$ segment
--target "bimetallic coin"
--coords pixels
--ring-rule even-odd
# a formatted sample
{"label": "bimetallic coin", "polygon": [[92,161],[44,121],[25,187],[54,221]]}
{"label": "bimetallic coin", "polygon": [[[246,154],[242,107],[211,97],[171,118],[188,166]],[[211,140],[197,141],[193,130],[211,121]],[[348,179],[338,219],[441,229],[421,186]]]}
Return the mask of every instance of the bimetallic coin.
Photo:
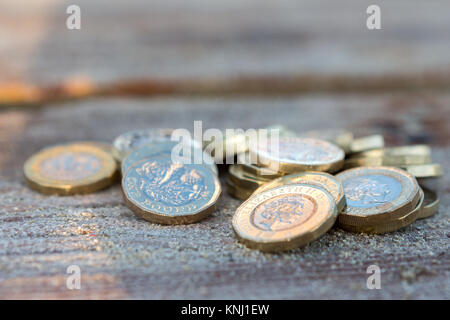
{"label": "bimetallic coin", "polygon": [[442,166],[439,164],[425,164],[423,165],[405,165],[399,166],[403,169],[411,174],[417,178],[432,178],[441,177],[443,174]]}
{"label": "bimetallic coin", "polygon": [[143,160],[135,164],[128,169],[122,179],[122,189],[127,206],[137,215],[148,221],[163,224],[184,224],[193,223],[204,218],[213,212],[221,191],[220,184],[215,174],[209,169],[201,165],[192,164],[174,163],[166,157]]}
{"label": "bimetallic coin", "polygon": [[287,174],[305,171],[323,171],[334,172],[338,170],[342,167],[345,154],[343,150],[332,143],[322,140],[310,138],[289,137],[287,138],[279,138],[277,147],[274,141],[268,141],[267,145],[258,145],[250,146],[250,153],[256,155],[258,160],[258,164],[276,171],[282,172]]}
{"label": "bimetallic coin", "polygon": [[339,214],[339,223],[342,225],[365,226],[370,226],[374,224],[381,224],[391,220],[397,219],[412,211],[416,206],[420,198],[419,185],[414,177],[401,169],[392,167],[362,167],[344,171],[335,176],[343,182],[346,201],[346,208]]}
{"label": "bimetallic coin", "polygon": [[140,130],[136,130],[127,132],[117,137],[116,138],[113,143],[113,155],[116,160],[120,163],[129,153],[138,148],[147,145],[151,144],[155,142],[166,142],[171,141],[171,135],[174,129],[144,129]]}
{"label": "bimetallic coin", "polygon": [[393,166],[416,165],[427,164],[431,162],[431,157],[426,155],[387,155],[379,157],[364,157],[352,158],[344,161],[344,169],[346,169],[364,166]]}
{"label": "bimetallic coin", "polygon": [[122,162],[121,169],[123,175],[133,164],[142,160],[157,157],[166,157],[171,158],[173,151],[176,158],[172,159],[174,162],[193,163],[197,160],[202,162],[197,164],[205,165],[217,175],[218,171],[213,159],[207,153],[203,152],[201,148],[196,148],[194,145],[186,146],[185,147],[177,142],[167,141],[169,142],[159,142],[136,149],[126,156]]}
{"label": "bimetallic coin", "polygon": [[253,195],[237,209],[232,221],[234,231],[238,239],[248,247],[268,252],[288,250],[305,245],[323,235],[331,228],[335,221],[338,213],[334,200],[325,189],[315,186],[300,184],[293,184],[274,188],[258,194]]}
{"label": "bimetallic coin", "polygon": [[420,190],[420,198],[418,203],[415,208],[410,212],[404,216],[394,220],[392,220],[382,224],[376,224],[368,226],[359,226],[345,225],[341,225],[342,228],[347,231],[361,233],[359,232],[374,234],[381,234],[396,231],[407,226],[411,224],[418,219],[421,215],[423,210],[424,200],[424,194],[422,190]]}
{"label": "bimetallic coin", "polygon": [[384,146],[384,137],[380,135],[372,135],[370,136],[363,137],[355,139],[354,139],[350,145],[348,153],[355,153],[367,151],[369,150],[383,148]]}
{"label": "bimetallic coin", "polygon": [[24,173],[26,181],[30,187],[42,193],[51,194],[67,195],[88,193],[97,191],[106,187],[112,184],[116,178],[117,166],[113,157],[101,147],[99,147],[92,143],[81,142],[55,146],[46,148],[29,158],[24,165]]}
{"label": "bimetallic coin", "polygon": [[421,187],[424,193],[424,201],[423,208],[419,216],[418,215],[418,219],[421,219],[429,217],[433,215],[437,212],[439,207],[440,201],[438,194],[434,191],[429,189],[422,186],[423,187]]}
{"label": "bimetallic coin", "polygon": [[284,185],[303,183],[304,184],[309,184],[318,185],[326,190],[331,194],[337,205],[338,212],[340,212],[344,209],[346,204],[345,199],[343,186],[339,179],[327,173],[321,172],[304,172],[295,174],[287,175],[264,184],[256,190],[255,189],[254,195],[276,187]]}

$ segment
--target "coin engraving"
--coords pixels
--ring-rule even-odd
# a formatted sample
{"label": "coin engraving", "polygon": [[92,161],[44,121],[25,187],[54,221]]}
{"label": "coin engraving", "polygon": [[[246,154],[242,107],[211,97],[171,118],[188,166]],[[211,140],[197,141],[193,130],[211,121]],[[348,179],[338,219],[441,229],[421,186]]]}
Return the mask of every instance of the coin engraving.
{"label": "coin engraving", "polygon": [[263,230],[270,231],[280,231],[292,228],[306,221],[315,211],[317,205],[313,199],[305,195],[291,194],[286,195],[281,195],[267,200],[256,207],[252,213],[252,221],[255,226]]}
{"label": "coin engraving", "polygon": [[347,201],[347,205],[354,207],[367,208],[382,205],[391,202],[399,196],[402,190],[402,185],[398,181],[391,177],[383,175],[368,175],[366,176],[359,176],[349,179],[344,182],[344,188]]}
{"label": "coin engraving", "polygon": [[173,163],[170,158],[164,157],[144,160],[134,165],[129,169],[124,177],[123,189],[128,198],[140,207],[146,210],[167,215],[181,215],[192,214],[205,206],[208,206],[213,198],[218,196],[218,187],[213,173],[208,169],[200,165],[192,165],[180,163]]}
{"label": "coin engraving", "polygon": [[41,174],[50,179],[71,180],[69,181],[84,179],[97,173],[101,167],[101,160],[96,157],[95,155],[81,152],[73,153],[75,152],[64,152],[53,157],[46,159],[40,164]]}

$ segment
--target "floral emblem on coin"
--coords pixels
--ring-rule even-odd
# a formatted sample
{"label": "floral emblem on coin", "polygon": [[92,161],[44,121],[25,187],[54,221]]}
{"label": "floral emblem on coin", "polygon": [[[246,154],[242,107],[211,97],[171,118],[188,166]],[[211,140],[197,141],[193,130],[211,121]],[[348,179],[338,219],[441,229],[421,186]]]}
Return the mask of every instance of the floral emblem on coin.
{"label": "floral emblem on coin", "polygon": [[144,163],[141,167],[135,169],[139,178],[138,187],[151,201],[163,203],[168,206],[181,206],[186,205],[194,201],[208,197],[209,191],[203,177],[195,168],[179,163],[173,163],[169,161],[160,162],[156,161],[149,161]]}
{"label": "floral emblem on coin", "polygon": [[294,195],[283,195],[272,198],[258,205],[253,211],[253,224],[264,231],[279,231],[291,228],[305,222],[313,213],[315,209],[315,201],[304,195]]}
{"label": "floral emblem on coin", "polygon": [[102,164],[100,159],[91,154],[78,152],[74,153],[70,152],[66,152],[44,160],[40,166],[43,175],[50,179],[67,180],[80,180],[96,174],[100,169]]}
{"label": "floral emblem on coin", "polygon": [[402,187],[398,181],[390,177],[381,175],[374,175],[370,176],[365,176],[357,177],[347,180],[344,184],[345,194],[348,206],[357,207],[369,207],[381,205],[390,202],[400,195]]}

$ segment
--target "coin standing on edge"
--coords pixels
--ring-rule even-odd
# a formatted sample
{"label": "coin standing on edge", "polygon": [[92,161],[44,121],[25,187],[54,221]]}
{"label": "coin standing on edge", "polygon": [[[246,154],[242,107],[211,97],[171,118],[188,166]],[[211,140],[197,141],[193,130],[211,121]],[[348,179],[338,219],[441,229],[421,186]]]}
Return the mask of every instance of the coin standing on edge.
{"label": "coin standing on edge", "polygon": [[221,193],[221,187],[217,176],[209,169],[201,165],[193,164],[173,163],[170,158],[162,157],[143,160],[133,165],[127,170],[122,179],[122,189],[125,201],[128,207],[139,216],[148,221],[163,224],[187,224],[196,222],[211,214],[215,209],[215,205]]}
{"label": "coin standing on edge", "polygon": [[31,188],[46,194],[56,194],[63,195],[82,194],[94,192],[107,187],[113,183],[116,177],[117,167],[116,162],[112,156],[102,146],[98,146],[93,142],[82,142],[78,143],[73,143],[46,148],[30,157],[24,164],[24,173],[26,181]]}
{"label": "coin standing on edge", "polygon": [[300,184],[293,184],[274,188],[252,196],[237,209],[232,221],[234,231],[238,239],[248,247],[268,252],[288,250],[305,245],[323,235],[332,227],[338,214],[336,205],[332,197],[325,189],[315,186]]}
{"label": "coin standing on edge", "polygon": [[340,212],[345,208],[346,202],[345,203],[344,189],[341,181],[332,175],[322,172],[310,172],[306,172],[294,174],[289,175],[281,177],[265,184],[255,190],[254,195],[276,187],[284,185],[303,183],[306,184],[317,184],[322,187],[330,193],[335,201],[337,205],[338,212]]}
{"label": "coin standing on edge", "polygon": [[440,203],[440,199],[437,193],[434,191],[422,186],[423,187],[421,187],[424,193],[424,201],[423,208],[419,216],[418,215],[418,219],[421,219],[429,217],[435,214],[438,210]]}
{"label": "coin standing on edge", "polygon": [[272,150],[272,141],[269,140],[267,146],[250,146],[250,153],[254,153],[257,157],[257,161],[261,165],[283,173],[294,173],[304,171],[321,171],[334,172],[338,170],[342,167],[345,155],[344,151],[333,143],[324,140],[309,138],[291,137],[279,138],[279,146],[278,150]]}
{"label": "coin standing on edge", "polygon": [[358,226],[367,226],[384,223],[388,221],[397,219],[405,215],[415,209],[420,198],[420,188],[415,178],[404,170],[392,167],[361,167],[343,171],[335,176],[343,182],[346,201],[346,208],[339,216],[339,224]]}

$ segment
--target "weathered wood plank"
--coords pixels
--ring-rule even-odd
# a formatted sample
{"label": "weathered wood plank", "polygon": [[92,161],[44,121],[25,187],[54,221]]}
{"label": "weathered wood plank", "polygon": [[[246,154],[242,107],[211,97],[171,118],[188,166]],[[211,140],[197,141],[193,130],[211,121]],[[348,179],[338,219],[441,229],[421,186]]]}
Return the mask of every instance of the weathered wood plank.
{"label": "weathered wood plank", "polygon": [[450,48],[448,12],[450,8],[448,1],[377,1],[382,9],[382,30],[370,31],[366,28],[366,9],[372,1],[348,0],[344,1],[320,0],[257,1],[253,0],[227,1],[147,1],[143,0],[119,1],[76,1],[82,11],[82,30],[70,31],[65,28],[66,8],[73,2],[50,0],[35,2],[17,0],[2,2],[0,6],[0,82],[15,81],[40,85],[55,84],[78,77],[84,77],[96,84],[132,78],[169,79],[191,78],[232,77],[243,75],[287,75],[291,74],[362,75],[410,74],[414,77],[423,73],[449,72],[448,53]]}
{"label": "weathered wood plank", "polygon": [[[240,202],[224,193],[218,209],[207,221],[187,226],[161,226],[138,219],[123,203],[119,185],[92,195],[64,197],[40,195],[27,188],[22,178],[22,164],[29,155],[47,145],[73,140],[95,140],[110,141],[118,134],[131,129],[149,127],[181,127],[192,128],[194,120],[203,120],[204,127],[260,127],[276,123],[283,124],[300,131],[325,127],[345,127],[360,133],[383,133],[390,144],[427,143],[432,145],[434,159],[446,168],[450,167],[449,95],[432,95],[410,92],[380,95],[313,95],[273,98],[223,98],[99,99],[76,102],[33,110],[3,110],[0,117],[0,298],[164,298],[375,298],[449,298],[450,177],[446,174],[442,179],[427,184],[440,191],[442,202],[440,212],[430,219],[419,221],[402,231],[380,236],[351,234],[335,228],[322,238],[304,248],[281,254],[265,254],[247,249],[237,242],[231,229],[231,217]],[[365,285],[367,277],[366,267],[377,263],[382,269],[382,290],[367,290]],[[81,290],[68,290],[65,285],[67,267],[74,264],[80,266],[82,274]]]}

